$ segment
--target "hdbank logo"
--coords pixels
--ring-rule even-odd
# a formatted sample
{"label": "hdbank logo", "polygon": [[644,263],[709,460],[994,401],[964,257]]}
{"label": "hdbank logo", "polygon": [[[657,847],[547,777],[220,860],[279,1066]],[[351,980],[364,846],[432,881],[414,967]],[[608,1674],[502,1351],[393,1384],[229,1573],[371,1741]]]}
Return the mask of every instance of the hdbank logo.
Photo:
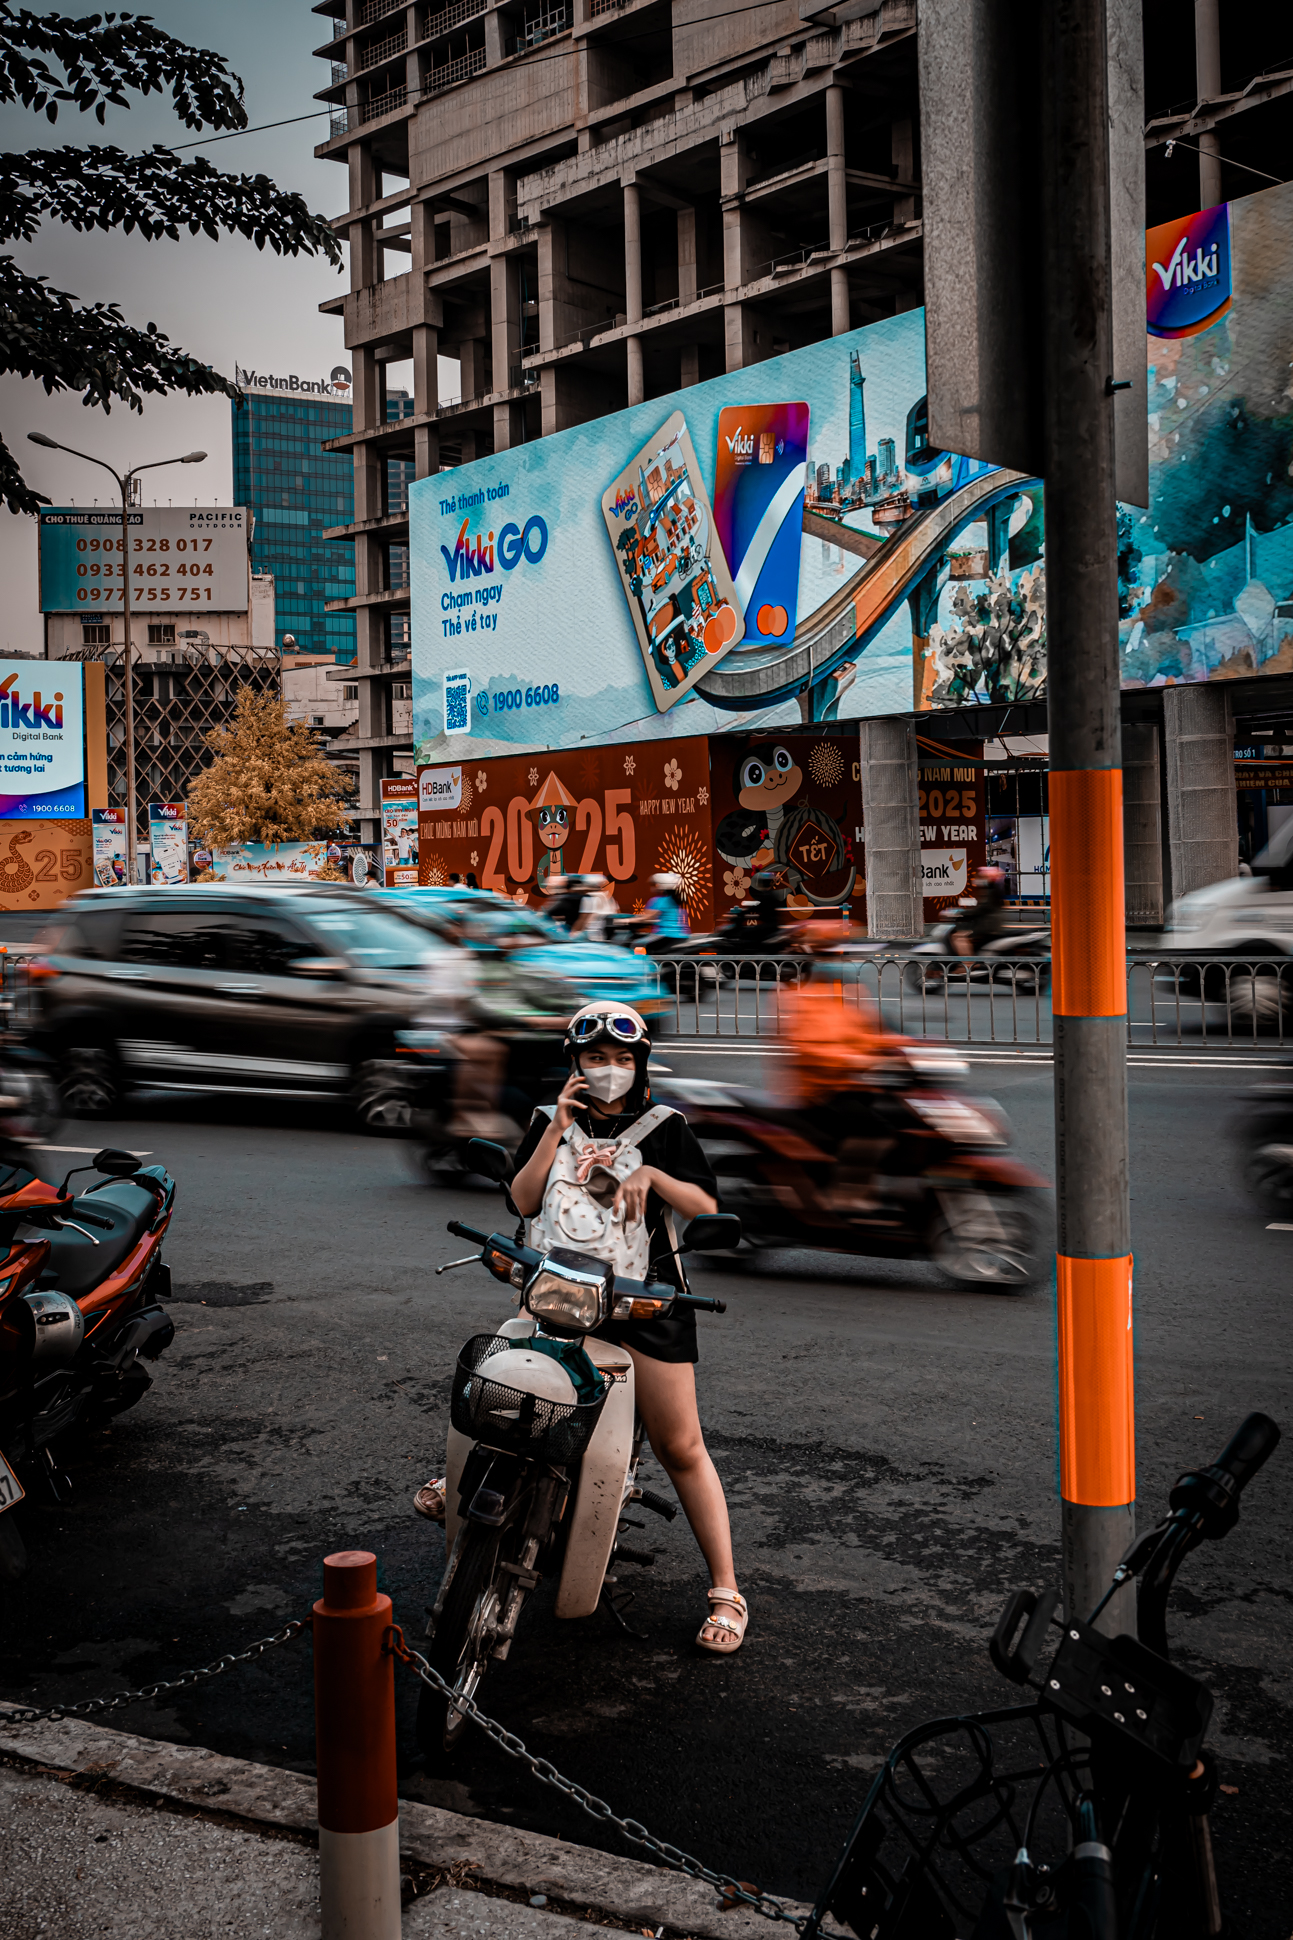
{"label": "hdbank logo", "polygon": [[462,766],[421,769],[418,776],[418,797],[420,810],[427,812],[454,809],[460,807],[462,796]]}
{"label": "hdbank logo", "polygon": [[1232,300],[1229,205],[1224,204],[1149,230],[1146,239],[1147,273],[1147,328],[1150,335],[1171,339],[1181,339],[1205,331],[1230,309]]}
{"label": "hdbank logo", "polygon": [[546,553],[549,535],[545,521],[539,515],[532,515],[521,528],[511,521],[499,530],[496,543],[494,533],[470,535],[470,518],[464,519],[452,549],[442,544],[440,548],[452,584],[459,579],[493,574],[497,565],[510,572],[523,561],[537,565]]}

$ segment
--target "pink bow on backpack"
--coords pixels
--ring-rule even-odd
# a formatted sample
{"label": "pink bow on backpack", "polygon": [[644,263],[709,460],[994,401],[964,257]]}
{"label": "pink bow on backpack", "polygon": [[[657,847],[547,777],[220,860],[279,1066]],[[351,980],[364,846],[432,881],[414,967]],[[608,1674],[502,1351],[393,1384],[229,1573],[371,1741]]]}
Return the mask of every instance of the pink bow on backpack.
{"label": "pink bow on backpack", "polygon": [[599,1148],[594,1145],[587,1146],[576,1161],[576,1179],[578,1183],[586,1183],[592,1171],[596,1169],[613,1170],[614,1162],[618,1154],[618,1144],[613,1143]]}

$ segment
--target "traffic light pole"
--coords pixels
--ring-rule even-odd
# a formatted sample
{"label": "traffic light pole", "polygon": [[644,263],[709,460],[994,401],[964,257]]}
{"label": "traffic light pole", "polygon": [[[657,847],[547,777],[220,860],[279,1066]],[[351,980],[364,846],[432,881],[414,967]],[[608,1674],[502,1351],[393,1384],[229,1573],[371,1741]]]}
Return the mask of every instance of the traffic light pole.
{"label": "traffic light pole", "polygon": [[[1057,1295],[1063,1584],[1066,1616],[1087,1618],[1134,1533],[1135,1484],[1126,1043],[1126,980],[1114,457],[1114,384],[1112,324],[1106,0],[1053,0],[1041,10],[1041,61],[1043,358],[1055,1105],[1058,1185]],[[1113,1600],[1101,1627],[1134,1629],[1134,1617]]]}

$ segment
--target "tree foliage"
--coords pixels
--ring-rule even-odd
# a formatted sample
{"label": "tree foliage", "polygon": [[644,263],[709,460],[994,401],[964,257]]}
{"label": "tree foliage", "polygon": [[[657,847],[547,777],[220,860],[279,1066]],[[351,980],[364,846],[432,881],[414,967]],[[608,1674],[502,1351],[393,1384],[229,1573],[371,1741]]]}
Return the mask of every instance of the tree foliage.
{"label": "tree foliage", "polygon": [[342,805],[354,785],[322,756],[313,735],[304,723],[288,723],[285,705],[277,695],[244,685],[239,689],[232,721],[205,737],[216,758],[189,789],[188,808],[193,836],[216,849],[246,842],[280,842],[309,840],[338,830]]}
{"label": "tree foliage", "polygon": [[[311,212],[303,197],[278,189],[268,176],[223,173],[204,158],[184,159],[161,145],[135,156],[115,147],[91,145],[0,154],[0,243],[33,240],[43,219],[53,217],[82,232],[96,228],[176,240],[184,227],[193,235],[238,234],[281,255],[318,254],[337,264],[342,254],[327,219]],[[177,116],[190,128],[241,129],[247,125],[242,82],[215,51],[188,47],[137,14],[109,13],[76,18],[31,12],[0,0],[0,103],[19,103],[56,121],[61,103],[104,122],[107,105],[129,108],[129,94],[169,93]],[[39,380],[47,391],[78,389],[85,404],[109,411],[114,400],[140,412],[145,394],[180,390],[192,395],[241,395],[232,382],[177,347],[151,322],[144,331],[128,323],[117,304],[85,304],[0,255],[0,370]],[[33,513],[46,500],[27,487],[15,458],[0,440],[0,492],[11,511]]]}

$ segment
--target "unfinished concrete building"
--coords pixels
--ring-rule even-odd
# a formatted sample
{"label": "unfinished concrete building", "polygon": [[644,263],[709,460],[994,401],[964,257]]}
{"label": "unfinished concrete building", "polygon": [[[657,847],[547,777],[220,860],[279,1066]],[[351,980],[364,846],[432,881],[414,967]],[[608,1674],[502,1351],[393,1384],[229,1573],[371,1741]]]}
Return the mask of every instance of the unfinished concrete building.
{"label": "unfinished concrete building", "polygon": [[[392,688],[409,677],[407,629],[390,623],[409,612],[409,589],[390,553],[408,544],[408,505],[386,502],[387,458],[411,458],[418,478],[899,312],[922,302],[914,0],[771,0],[756,6],[717,0],[451,0],[318,0],[335,37],[317,51],[332,63],[332,135],[316,152],[349,164],[349,207],[336,226],[350,241],[350,294],[323,307],[342,316],[353,375],[354,431],[331,447],[355,453],[355,523],[330,535],[355,539],[357,659],[343,677],[358,686],[363,837],[374,836],[379,779],[411,745],[393,730]],[[385,370],[412,362],[413,413],[396,422],[386,419]],[[461,399],[439,400],[438,355],[459,360]]]}

